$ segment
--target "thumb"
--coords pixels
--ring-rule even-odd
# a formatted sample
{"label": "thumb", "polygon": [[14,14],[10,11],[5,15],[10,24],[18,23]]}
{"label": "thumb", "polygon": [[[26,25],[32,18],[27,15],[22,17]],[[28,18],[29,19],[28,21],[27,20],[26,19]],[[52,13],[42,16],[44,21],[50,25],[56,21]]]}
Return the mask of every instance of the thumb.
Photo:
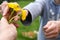
{"label": "thumb", "polygon": [[51,21],[47,22],[47,24],[42,28],[45,30],[50,26],[52,22]]}
{"label": "thumb", "polygon": [[7,21],[3,16],[0,22],[0,31],[2,32],[6,29],[7,29],[9,25]]}
{"label": "thumb", "polygon": [[2,27],[7,27],[9,25],[7,20],[5,19],[7,18],[2,17],[1,22],[0,20],[1,24]]}

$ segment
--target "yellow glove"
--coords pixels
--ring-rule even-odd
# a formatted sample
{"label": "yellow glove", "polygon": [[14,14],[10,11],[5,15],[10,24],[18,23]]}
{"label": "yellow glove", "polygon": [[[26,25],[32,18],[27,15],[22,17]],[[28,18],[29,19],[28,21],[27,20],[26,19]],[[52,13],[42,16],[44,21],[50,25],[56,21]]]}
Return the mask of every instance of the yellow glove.
{"label": "yellow glove", "polygon": [[[21,9],[19,6],[19,4],[15,3],[11,3],[13,2],[9,3],[8,2],[8,6],[11,10],[12,8],[11,13],[9,17],[9,22],[10,24],[13,20],[14,18],[13,14],[14,16],[15,12],[19,12],[20,10],[20,15],[19,13],[20,16],[18,17],[21,17],[22,21],[26,20],[26,10]],[[13,17],[12,18],[12,16],[13,16]]]}

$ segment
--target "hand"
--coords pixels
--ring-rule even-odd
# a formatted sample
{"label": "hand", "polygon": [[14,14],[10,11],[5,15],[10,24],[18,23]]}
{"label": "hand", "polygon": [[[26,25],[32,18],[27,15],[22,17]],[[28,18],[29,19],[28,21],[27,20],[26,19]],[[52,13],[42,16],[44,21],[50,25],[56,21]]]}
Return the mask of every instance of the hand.
{"label": "hand", "polygon": [[[20,14],[23,16],[21,17],[23,19],[25,19],[28,14],[28,11],[27,10],[23,10],[20,6],[19,8],[19,4],[17,7],[15,4],[14,6],[19,9],[21,10],[15,12],[13,15],[15,21],[18,21],[16,20],[20,19],[20,17],[18,15]],[[10,9],[8,6],[8,2],[4,1],[1,5],[0,7],[2,11],[2,15],[8,19],[11,14]],[[13,2],[16,4],[17,4],[19,3]],[[16,10],[16,9],[15,8],[15,10]],[[21,14],[21,13],[22,13],[23,14]],[[14,15],[15,15],[15,16],[14,17]]]}
{"label": "hand", "polygon": [[58,21],[50,21],[44,26],[43,30],[44,28],[44,31],[46,38],[56,38],[59,34],[60,26],[60,22]]}
{"label": "hand", "polygon": [[[10,15],[10,13],[8,5],[7,6],[8,2],[6,1],[4,1],[0,6],[0,11],[3,17],[5,17],[7,20]],[[14,19],[16,21],[20,18],[16,15]],[[12,23],[17,27],[19,27],[19,26],[16,22]],[[19,13],[21,12],[17,12],[17,14]],[[16,3],[15,1],[14,3]]]}
{"label": "hand", "polygon": [[[9,2],[5,1],[0,5],[1,14],[3,14],[1,15],[8,19],[8,17],[9,17],[11,13],[10,12],[10,8],[8,7],[8,3]],[[18,13],[20,12],[16,12],[16,14]],[[15,1],[14,3],[16,3]],[[14,15],[15,15],[15,14],[14,13]]]}
{"label": "hand", "polygon": [[17,33],[16,28],[13,24],[8,24],[7,20],[3,17],[0,22],[0,40],[16,40]]}

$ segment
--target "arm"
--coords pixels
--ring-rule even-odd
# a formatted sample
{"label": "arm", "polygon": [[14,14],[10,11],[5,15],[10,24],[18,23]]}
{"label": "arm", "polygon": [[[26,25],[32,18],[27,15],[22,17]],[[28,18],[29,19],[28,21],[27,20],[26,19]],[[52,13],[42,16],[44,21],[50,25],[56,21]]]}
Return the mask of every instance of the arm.
{"label": "arm", "polygon": [[[28,14],[26,20],[24,21],[21,20],[21,21],[24,25],[28,25],[31,24],[32,21],[38,16],[42,14],[42,11],[44,7],[44,5],[46,1],[44,0],[35,0],[35,2],[31,3],[23,8],[24,9],[26,10]],[[3,2],[1,5],[1,9],[3,13],[3,16],[7,18],[8,20],[7,16],[8,18],[9,12],[8,14],[9,8],[7,5],[8,2]]]}
{"label": "arm", "polygon": [[28,13],[27,19],[24,21],[21,22],[25,25],[29,25],[37,16],[41,15],[45,2],[45,0],[35,0],[35,2],[31,3],[24,7],[24,9],[26,9]]}

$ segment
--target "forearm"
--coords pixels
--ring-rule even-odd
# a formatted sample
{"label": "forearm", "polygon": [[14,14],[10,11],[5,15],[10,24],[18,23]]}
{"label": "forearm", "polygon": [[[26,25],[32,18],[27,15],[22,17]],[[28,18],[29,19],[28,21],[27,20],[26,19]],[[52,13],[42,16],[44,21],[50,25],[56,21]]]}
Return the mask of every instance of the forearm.
{"label": "forearm", "polygon": [[36,19],[36,17],[40,16],[42,12],[44,5],[45,1],[43,0],[39,1],[41,0],[36,0],[36,1],[31,3],[23,8],[24,10],[25,8],[28,12],[28,16],[27,16],[25,21],[22,21],[22,22],[24,25],[28,25],[32,23],[31,22],[35,19]]}

